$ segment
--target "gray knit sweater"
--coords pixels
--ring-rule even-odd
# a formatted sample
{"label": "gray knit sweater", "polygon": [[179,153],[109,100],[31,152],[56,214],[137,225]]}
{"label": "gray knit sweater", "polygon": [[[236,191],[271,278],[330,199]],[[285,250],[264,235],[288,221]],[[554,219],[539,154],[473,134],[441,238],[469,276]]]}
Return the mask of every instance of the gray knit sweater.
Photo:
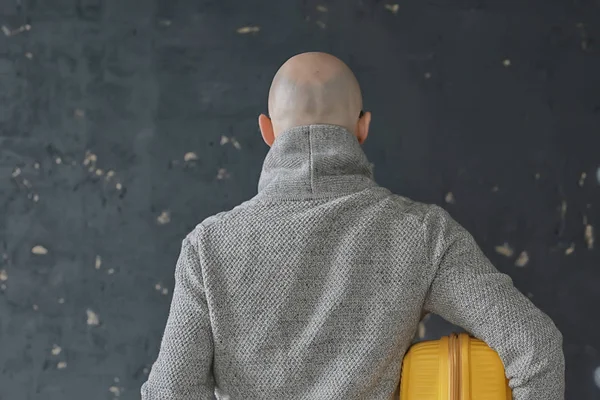
{"label": "gray knit sweater", "polygon": [[397,397],[402,359],[415,334],[422,312],[434,312],[482,339],[500,354],[516,400],[555,400],[564,399],[564,361],[562,337],[552,321],[515,288],[509,276],[498,272],[484,255],[472,237],[440,207],[422,204],[391,193],[374,182],[370,165],[356,138],[343,128],[326,124],[294,128],[279,135],[266,157],[256,197],[230,210],[206,219],[184,240],[175,272],[176,281],[170,313],[157,360],[141,390],[143,400],[262,399],[302,399],[387,400]]}

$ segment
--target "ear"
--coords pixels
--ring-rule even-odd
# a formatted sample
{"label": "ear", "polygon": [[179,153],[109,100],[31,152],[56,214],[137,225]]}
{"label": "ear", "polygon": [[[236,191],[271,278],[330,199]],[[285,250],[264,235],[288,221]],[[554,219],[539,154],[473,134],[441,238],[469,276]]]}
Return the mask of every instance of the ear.
{"label": "ear", "polygon": [[360,144],[363,144],[367,137],[369,132],[369,128],[371,120],[371,112],[365,112],[362,116],[357,122],[356,135],[358,140]]}
{"label": "ear", "polygon": [[258,119],[259,126],[263,139],[268,146],[271,147],[275,139],[273,125],[271,119],[264,114],[261,114]]}

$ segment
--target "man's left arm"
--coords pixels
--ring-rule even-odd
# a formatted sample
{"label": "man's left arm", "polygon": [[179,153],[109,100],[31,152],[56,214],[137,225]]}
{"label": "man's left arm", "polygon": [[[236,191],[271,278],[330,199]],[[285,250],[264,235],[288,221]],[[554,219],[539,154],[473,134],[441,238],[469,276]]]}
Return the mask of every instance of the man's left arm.
{"label": "man's left arm", "polygon": [[565,360],[562,346],[563,337],[553,321],[516,288],[508,275],[499,272],[481,250],[473,237],[441,207],[434,206],[425,218],[425,232],[429,259],[436,269],[424,306],[425,310],[441,316],[450,322],[463,328],[486,343],[499,354],[512,390],[513,400],[564,400],[565,380]]}
{"label": "man's left arm", "polygon": [[175,271],[175,286],[169,316],[162,340],[158,357],[152,368],[147,381],[141,388],[141,400],[197,400],[214,399],[214,380],[212,372],[213,354],[213,340],[208,308],[204,287],[200,262],[197,250],[188,236],[183,242]]}

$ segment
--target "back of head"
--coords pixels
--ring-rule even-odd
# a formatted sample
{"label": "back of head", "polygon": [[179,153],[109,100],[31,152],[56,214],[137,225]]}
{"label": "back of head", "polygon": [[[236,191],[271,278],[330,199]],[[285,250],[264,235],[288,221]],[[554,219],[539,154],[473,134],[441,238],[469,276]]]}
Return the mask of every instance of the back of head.
{"label": "back of head", "polygon": [[329,124],[341,126],[356,134],[357,123],[362,106],[362,99],[360,87],[354,75],[347,65],[334,56],[324,53],[311,52],[297,55],[288,60],[278,71],[273,80],[269,94],[269,111],[275,136],[288,129],[296,126],[316,124]]}

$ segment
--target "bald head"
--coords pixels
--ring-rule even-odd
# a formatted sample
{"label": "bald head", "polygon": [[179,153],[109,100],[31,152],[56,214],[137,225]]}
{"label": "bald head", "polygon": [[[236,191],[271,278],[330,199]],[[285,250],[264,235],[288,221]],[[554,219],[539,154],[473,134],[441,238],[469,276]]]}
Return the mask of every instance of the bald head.
{"label": "bald head", "polygon": [[[268,107],[274,137],[292,127],[315,124],[329,124],[342,126],[354,134],[359,130],[359,117],[362,107],[362,95],[357,79],[347,65],[334,56],[324,53],[311,52],[297,55],[291,58],[283,64],[274,77],[269,93]],[[262,130],[264,125],[259,122]]]}

